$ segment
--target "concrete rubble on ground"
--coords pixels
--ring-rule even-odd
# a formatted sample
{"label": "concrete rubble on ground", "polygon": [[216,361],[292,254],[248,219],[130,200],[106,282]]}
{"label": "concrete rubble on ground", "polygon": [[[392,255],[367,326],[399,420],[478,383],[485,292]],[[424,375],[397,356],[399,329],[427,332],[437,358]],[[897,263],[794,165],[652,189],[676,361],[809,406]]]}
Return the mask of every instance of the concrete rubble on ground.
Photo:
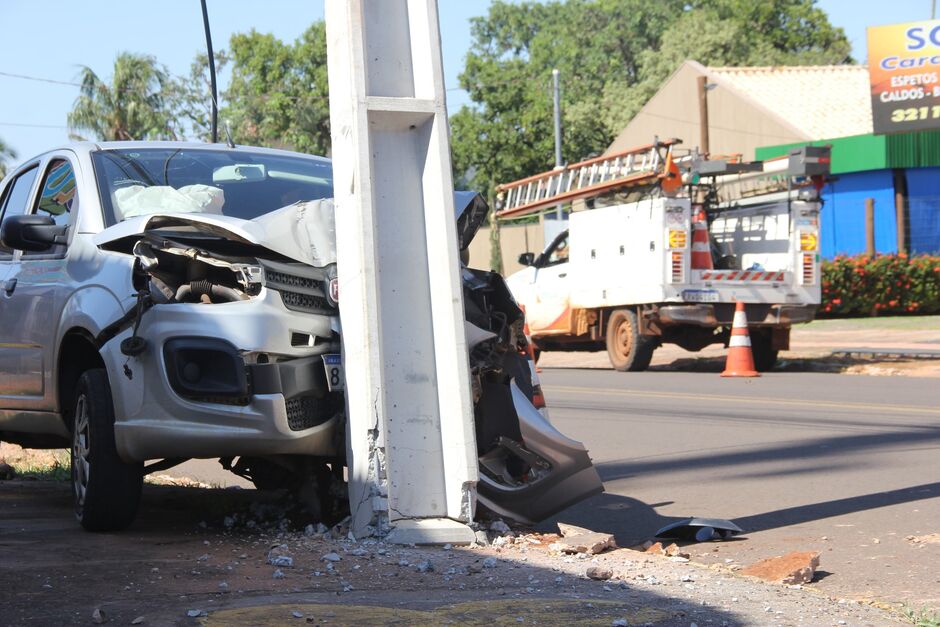
{"label": "concrete rubble on ground", "polygon": [[802,584],[811,582],[819,565],[819,552],[792,552],[785,555],[764,559],[740,571],[742,575],[756,577],[772,583],[789,584]]}

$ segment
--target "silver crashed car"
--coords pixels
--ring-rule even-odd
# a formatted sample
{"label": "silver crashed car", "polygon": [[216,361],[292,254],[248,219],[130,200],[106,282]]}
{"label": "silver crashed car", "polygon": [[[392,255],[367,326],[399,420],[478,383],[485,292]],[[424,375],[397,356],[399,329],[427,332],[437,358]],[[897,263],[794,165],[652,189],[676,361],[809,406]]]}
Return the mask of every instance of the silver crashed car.
{"label": "silver crashed car", "polygon": [[[341,516],[345,426],[331,169],[328,159],[269,149],[164,142],[76,143],[28,160],[0,184],[0,439],[36,448],[71,446],[75,514],[88,530],[119,530],[134,521],[144,475],[195,458],[218,458],[223,466],[265,488],[290,488],[307,495],[312,514],[324,519]],[[558,433],[532,404],[542,396],[525,352],[522,315],[498,274],[463,268],[481,479],[480,502],[494,511],[526,522],[539,520],[602,489],[584,447]],[[458,195],[458,237],[464,250],[489,210],[480,196]]]}

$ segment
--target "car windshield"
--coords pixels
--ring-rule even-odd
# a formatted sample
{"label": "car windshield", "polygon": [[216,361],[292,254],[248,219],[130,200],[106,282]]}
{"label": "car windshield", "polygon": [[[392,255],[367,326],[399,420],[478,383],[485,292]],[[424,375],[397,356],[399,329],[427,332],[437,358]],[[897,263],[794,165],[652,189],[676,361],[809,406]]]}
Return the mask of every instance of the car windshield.
{"label": "car windshield", "polygon": [[112,225],[132,217],[157,213],[204,213],[251,219],[297,202],[332,197],[332,165],[325,160],[299,156],[288,156],[240,150],[215,150],[165,147],[161,148],[117,149],[104,150],[93,153],[96,176],[108,224]]}

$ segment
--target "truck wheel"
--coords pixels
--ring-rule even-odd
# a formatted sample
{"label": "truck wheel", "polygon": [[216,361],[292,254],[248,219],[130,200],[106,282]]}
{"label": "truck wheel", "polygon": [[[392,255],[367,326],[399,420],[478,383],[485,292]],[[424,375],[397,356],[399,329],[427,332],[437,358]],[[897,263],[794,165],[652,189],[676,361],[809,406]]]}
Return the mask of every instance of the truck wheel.
{"label": "truck wheel", "polygon": [[766,372],[772,370],[776,364],[778,356],[778,351],[773,349],[772,334],[770,331],[758,330],[751,330],[750,335],[752,347],[752,351],[756,370],[760,372]]}
{"label": "truck wheel", "polygon": [[128,464],[121,460],[116,450],[114,431],[114,413],[111,393],[106,371],[102,368],[84,372],[77,385],[72,428],[71,473],[76,517],[87,531],[115,531],[129,526],[136,516],[142,488],[142,464]]}
{"label": "truck wheel", "polygon": [[642,371],[648,367],[657,344],[656,339],[640,334],[636,313],[630,310],[622,309],[612,311],[607,325],[606,338],[607,351],[612,365],[617,371]]}

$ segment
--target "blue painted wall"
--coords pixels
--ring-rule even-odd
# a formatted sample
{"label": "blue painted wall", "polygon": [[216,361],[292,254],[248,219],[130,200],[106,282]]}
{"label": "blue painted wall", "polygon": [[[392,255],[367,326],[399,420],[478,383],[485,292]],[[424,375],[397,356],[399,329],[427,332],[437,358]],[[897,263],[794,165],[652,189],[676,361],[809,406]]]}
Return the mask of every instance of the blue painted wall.
{"label": "blue painted wall", "polygon": [[911,254],[927,253],[934,254],[940,252],[940,167],[912,168],[906,171],[909,203],[909,239]]}
{"label": "blue painted wall", "polygon": [[893,173],[889,170],[870,171],[841,174],[822,189],[824,203],[821,216],[821,253],[824,258],[831,258],[840,254],[852,255],[866,252],[865,215],[865,198],[875,198],[875,242],[877,253],[897,253],[896,219],[894,199]]}

